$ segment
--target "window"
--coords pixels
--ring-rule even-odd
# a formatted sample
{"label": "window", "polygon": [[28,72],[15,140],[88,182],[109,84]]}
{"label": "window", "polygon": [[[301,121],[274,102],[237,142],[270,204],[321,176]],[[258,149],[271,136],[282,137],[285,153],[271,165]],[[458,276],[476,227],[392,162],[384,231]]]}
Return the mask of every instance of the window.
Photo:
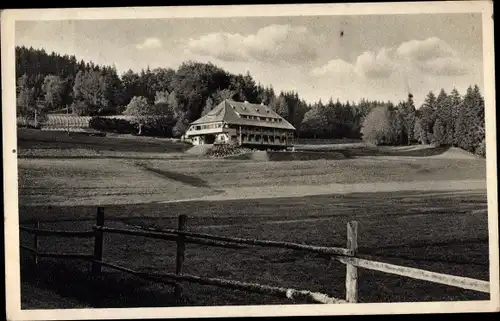
{"label": "window", "polygon": [[200,130],[201,128],[201,126],[196,126],[196,130]]}

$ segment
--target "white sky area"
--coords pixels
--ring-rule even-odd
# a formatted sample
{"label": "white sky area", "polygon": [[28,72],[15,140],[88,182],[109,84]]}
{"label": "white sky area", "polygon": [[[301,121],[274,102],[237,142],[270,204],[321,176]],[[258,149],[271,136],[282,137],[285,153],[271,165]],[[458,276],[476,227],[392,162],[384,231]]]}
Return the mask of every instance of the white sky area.
{"label": "white sky area", "polygon": [[256,81],[266,85],[272,84],[275,90],[295,90],[308,102],[332,99],[358,101],[362,98],[397,101],[406,99],[410,89],[418,106],[430,90],[437,94],[442,87],[448,92],[455,87],[463,94],[468,86],[476,84],[483,90],[482,23],[480,14],[411,14],[403,15],[257,17],[240,18],[184,18],[116,20],[16,21],[16,45],[24,45],[64,54],[75,55],[77,59],[107,65],[115,65],[120,74],[129,69],[139,72],[141,68],[171,67],[175,69],[183,62],[189,60],[213,63],[232,73],[244,73],[248,70]]}

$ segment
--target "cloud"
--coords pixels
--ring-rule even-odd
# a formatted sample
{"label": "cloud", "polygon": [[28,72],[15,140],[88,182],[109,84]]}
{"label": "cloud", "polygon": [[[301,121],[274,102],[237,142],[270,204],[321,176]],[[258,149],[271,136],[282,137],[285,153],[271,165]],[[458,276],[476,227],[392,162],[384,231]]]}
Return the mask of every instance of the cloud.
{"label": "cloud", "polygon": [[186,44],[186,49],[191,53],[200,55],[213,57],[225,61],[247,61],[252,60],[257,61],[277,63],[282,61],[294,63],[315,59],[317,55],[316,49],[311,40],[315,36],[310,34],[306,27],[300,26],[296,27],[289,25],[279,25],[273,24],[260,29],[255,34],[245,35],[234,33],[221,32],[208,34],[195,39],[189,39]]}
{"label": "cloud", "polygon": [[148,38],[146,38],[142,43],[136,44],[136,48],[140,50],[144,50],[151,49],[160,48],[162,45],[160,39],[152,37]]}
{"label": "cloud", "polygon": [[382,48],[377,54],[371,51],[364,52],[363,54],[357,57],[355,67],[356,72],[360,75],[367,78],[388,78],[392,73],[395,68],[395,64],[393,60],[393,55],[391,49]]}
{"label": "cloud", "polygon": [[326,75],[332,74],[334,73],[338,75],[349,75],[353,74],[355,69],[353,65],[343,60],[337,59],[331,60],[321,67],[312,68],[311,75],[319,77]]}
{"label": "cloud", "polygon": [[465,75],[469,73],[469,69],[464,61],[456,57],[443,57],[430,60],[420,65],[419,68],[429,74],[439,76],[458,76]]}
{"label": "cloud", "polygon": [[335,77],[344,76],[342,77],[348,76],[354,79],[373,79],[388,78],[397,66],[393,60],[394,50],[383,48],[377,52],[367,51],[357,57],[353,64],[340,59],[333,59],[329,61],[324,65],[320,67],[313,68],[310,74],[317,77],[335,75]]}
{"label": "cloud", "polygon": [[312,75],[317,77],[331,75],[337,76],[341,74],[345,74],[346,69],[352,68],[355,72],[357,79],[386,79],[391,77],[395,72],[402,73],[409,73],[413,74],[417,71],[421,75],[440,76],[449,77],[466,75],[470,73],[470,68],[467,68],[468,63],[459,57],[455,50],[453,50],[449,44],[438,38],[432,37],[425,40],[413,40],[405,42],[394,48],[383,48],[378,51],[367,51],[358,56],[353,64],[341,60],[335,59],[331,60],[321,67],[314,68],[311,72]]}
{"label": "cloud", "polygon": [[456,53],[451,47],[451,46],[444,41],[436,37],[432,37],[424,40],[413,40],[402,43],[396,50],[398,55],[402,57],[406,57],[416,61],[427,61],[440,58],[449,57],[455,57]]}
{"label": "cloud", "polygon": [[436,37],[432,37],[424,40],[412,40],[401,44],[396,51],[401,58],[412,64],[423,72],[436,76],[458,76],[468,74],[469,70],[465,66],[465,62],[460,58],[455,50],[446,42]]}

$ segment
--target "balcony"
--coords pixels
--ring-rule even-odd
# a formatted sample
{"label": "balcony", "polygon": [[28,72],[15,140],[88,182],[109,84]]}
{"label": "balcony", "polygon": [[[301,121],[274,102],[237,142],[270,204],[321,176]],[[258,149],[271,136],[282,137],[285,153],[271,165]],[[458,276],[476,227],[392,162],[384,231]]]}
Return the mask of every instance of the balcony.
{"label": "balcony", "polygon": [[215,134],[224,132],[224,128],[220,127],[218,128],[211,128],[199,129],[191,128],[186,134],[189,136],[199,135],[208,134]]}

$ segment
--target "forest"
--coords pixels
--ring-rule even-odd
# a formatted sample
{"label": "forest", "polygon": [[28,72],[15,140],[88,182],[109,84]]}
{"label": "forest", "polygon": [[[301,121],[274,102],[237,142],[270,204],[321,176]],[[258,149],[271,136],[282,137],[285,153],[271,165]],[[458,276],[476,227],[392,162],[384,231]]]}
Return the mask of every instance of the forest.
{"label": "forest", "polygon": [[303,138],[361,138],[376,144],[392,145],[427,144],[456,146],[485,157],[484,99],[477,85],[471,85],[463,95],[454,88],[442,89],[436,94],[430,91],[421,107],[416,109],[411,93],[399,102],[375,101],[360,97],[358,102],[336,100],[307,102],[294,91],[275,92],[272,85],[261,85],[249,74],[232,74],[213,64],[190,61],[185,62],[176,69],[166,68],[144,69],[139,72],[129,70],[120,76],[114,66],[102,66],[80,60],[73,56],[48,53],[43,49],[16,47],[17,107],[17,116],[28,120],[37,117],[41,122],[48,113],[65,113],[69,110],[73,114],[84,116],[127,115],[135,116],[142,122],[155,121],[147,126],[156,129],[149,132],[159,136],[180,137],[184,133],[189,123],[205,114],[225,99],[266,104],[296,127],[296,136]]}

